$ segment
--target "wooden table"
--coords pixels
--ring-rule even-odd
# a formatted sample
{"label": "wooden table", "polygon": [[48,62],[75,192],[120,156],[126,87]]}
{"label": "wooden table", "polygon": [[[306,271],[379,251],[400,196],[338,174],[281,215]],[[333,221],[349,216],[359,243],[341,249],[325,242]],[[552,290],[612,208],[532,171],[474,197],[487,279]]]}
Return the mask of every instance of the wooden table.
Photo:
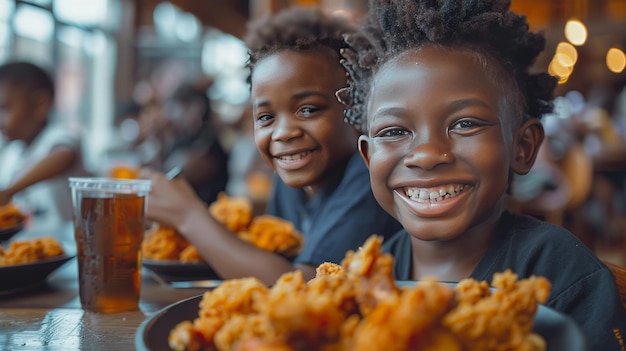
{"label": "wooden table", "polygon": [[[46,285],[29,292],[8,296],[0,296],[0,350],[42,350],[49,351],[64,350],[135,350],[135,332],[141,323],[163,307],[186,298],[204,293],[206,289],[195,288],[191,289],[176,289],[157,283],[146,269],[142,270],[142,284],[139,310],[126,312],[103,314],[88,312],[81,309],[78,293],[77,262],[74,258],[52,273],[48,278]],[[12,240],[54,235],[59,240],[71,256],[75,253],[72,224],[68,223],[56,231],[44,233],[40,230],[26,230],[16,235]]]}

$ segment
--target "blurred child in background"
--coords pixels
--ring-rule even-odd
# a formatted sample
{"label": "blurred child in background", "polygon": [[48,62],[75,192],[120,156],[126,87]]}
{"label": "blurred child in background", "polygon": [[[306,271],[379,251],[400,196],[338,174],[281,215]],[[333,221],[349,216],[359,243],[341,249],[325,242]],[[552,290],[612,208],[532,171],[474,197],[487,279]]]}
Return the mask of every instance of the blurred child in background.
{"label": "blurred child in background", "polygon": [[79,176],[87,174],[83,166],[80,135],[77,130],[55,124],[51,121],[54,102],[54,84],[52,78],[45,70],[29,62],[12,62],[0,65],[0,131],[7,142],[0,148],[0,206],[13,201],[14,197],[19,197],[19,205],[29,207],[35,220],[53,227],[61,223],[72,219],[70,191],[67,182],[67,176]]}

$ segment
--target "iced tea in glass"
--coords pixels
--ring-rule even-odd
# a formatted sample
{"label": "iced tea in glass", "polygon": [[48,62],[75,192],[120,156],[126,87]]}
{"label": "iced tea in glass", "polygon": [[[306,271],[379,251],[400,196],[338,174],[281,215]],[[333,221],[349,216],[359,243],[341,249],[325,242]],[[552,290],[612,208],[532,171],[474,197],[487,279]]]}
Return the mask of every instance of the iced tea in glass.
{"label": "iced tea in glass", "polygon": [[151,185],[149,180],[131,180],[100,178],[69,178],[74,210],[74,223],[79,272],[79,294],[82,308],[89,311],[107,313],[138,309],[140,292],[141,244],[143,239],[146,201]]}

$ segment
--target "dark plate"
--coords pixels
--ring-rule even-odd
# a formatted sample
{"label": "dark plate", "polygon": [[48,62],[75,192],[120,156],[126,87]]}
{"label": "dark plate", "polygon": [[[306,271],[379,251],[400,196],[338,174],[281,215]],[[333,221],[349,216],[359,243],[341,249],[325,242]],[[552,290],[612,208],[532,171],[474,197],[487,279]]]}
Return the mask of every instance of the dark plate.
{"label": "dark plate", "polygon": [[205,262],[193,263],[188,263],[177,261],[164,261],[143,259],[142,263],[144,267],[150,270],[154,273],[161,279],[167,282],[180,281],[203,280],[217,280],[221,279],[209,265]]}
{"label": "dark plate", "polygon": [[[138,327],[135,337],[135,345],[138,351],[171,351],[168,345],[168,337],[171,330],[180,322],[187,320],[193,321],[199,315],[199,304],[203,295],[198,295],[173,304],[157,312],[146,320]],[[581,330],[573,320],[558,312],[540,304],[535,320],[534,331],[546,338],[548,351],[585,351],[589,349]]]}
{"label": "dark plate", "polygon": [[42,260],[27,264],[12,265],[0,267],[0,295],[10,295],[16,293],[25,291],[45,284],[48,275],[74,257],[64,255],[48,259]]}
{"label": "dark plate", "polygon": [[0,228],[0,242],[6,241],[22,230],[24,229],[24,223],[22,222],[15,226],[4,228]]}

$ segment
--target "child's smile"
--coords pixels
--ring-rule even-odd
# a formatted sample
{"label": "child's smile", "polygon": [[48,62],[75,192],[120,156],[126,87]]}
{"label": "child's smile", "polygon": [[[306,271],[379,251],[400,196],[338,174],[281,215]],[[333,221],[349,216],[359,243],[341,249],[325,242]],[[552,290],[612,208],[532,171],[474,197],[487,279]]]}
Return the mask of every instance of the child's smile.
{"label": "child's smile", "polygon": [[459,184],[451,184],[441,186],[428,188],[414,187],[405,187],[395,191],[396,195],[400,197],[414,214],[421,217],[437,217],[451,211],[454,206],[458,205],[462,200],[466,186]]}
{"label": "child's smile", "polygon": [[286,170],[296,170],[305,167],[313,161],[313,154],[316,150],[310,150],[306,151],[297,151],[295,152],[291,151],[276,153],[272,156],[276,159],[276,167]]}

